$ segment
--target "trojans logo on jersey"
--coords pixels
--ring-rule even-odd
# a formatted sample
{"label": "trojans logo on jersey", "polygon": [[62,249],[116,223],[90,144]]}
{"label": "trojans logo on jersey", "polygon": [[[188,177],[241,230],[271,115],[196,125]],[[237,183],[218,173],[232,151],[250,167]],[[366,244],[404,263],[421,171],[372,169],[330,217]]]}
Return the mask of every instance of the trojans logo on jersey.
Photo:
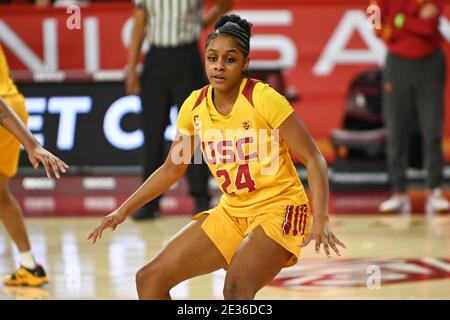
{"label": "trojans logo on jersey", "polygon": [[251,126],[251,122],[248,120],[246,120],[242,122],[242,127],[246,130],[248,130]]}

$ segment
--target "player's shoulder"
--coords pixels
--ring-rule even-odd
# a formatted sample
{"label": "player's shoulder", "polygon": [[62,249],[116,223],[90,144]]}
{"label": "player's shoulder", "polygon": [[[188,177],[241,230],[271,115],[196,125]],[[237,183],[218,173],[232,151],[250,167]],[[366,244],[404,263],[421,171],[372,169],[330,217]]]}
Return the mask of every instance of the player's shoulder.
{"label": "player's shoulder", "polygon": [[267,84],[266,84],[260,80],[252,78],[246,78],[248,79],[244,79],[245,83],[241,93],[252,106],[255,107],[255,103],[256,104],[260,103],[261,98],[260,100],[261,93],[263,89]]}
{"label": "player's shoulder", "polygon": [[195,109],[197,107],[206,99],[209,85],[207,85],[199,89],[192,91],[192,92],[188,98],[186,99],[184,104],[191,110]]}
{"label": "player's shoulder", "polygon": [[252,94],[256,105],[260,105],[261,103],[265,104],[264,103],[269,101],[283,99],[283,95],[278,92],[278,91],[268,84],[262,81],[257,81],[254,85]]}
{"label": "player's shoulder", "polygon": [[272,94],[279,94],[276,90],[267,83],[263,81],[256,79],[249,78],[247,81],[246,85],[244,88],[244,92],[245,90],[250,91],[251,89],[251,92],[254,96]]}
{"label": "player's shoulder", "polygon": [[264,88],[269,86],[269,85],[261,80],[253,78],[247,78],[245,85],[243,89],[243,93],[245,94],[245,90],[254,94],[260,92],[265,89]]}

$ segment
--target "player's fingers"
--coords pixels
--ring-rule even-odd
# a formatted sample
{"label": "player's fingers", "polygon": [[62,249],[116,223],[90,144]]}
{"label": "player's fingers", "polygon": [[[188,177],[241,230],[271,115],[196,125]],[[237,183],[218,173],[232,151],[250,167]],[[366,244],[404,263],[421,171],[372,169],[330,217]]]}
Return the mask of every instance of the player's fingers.
{"label": "player's fingers", "polygon": [[112,231],[114,231],[120,223],[121,222],[115,221],[113,223],[112,221],[112,226],[111,227]]}
{"label": "player's fingers", "polygon": [[344,248],[347,248],[347,246],[342,242],[333,234],[331,237],[334,242],[340,246]]}
{"label": "player's fingers", "polygon": [[301,245],[302,248],[308,245],[310,242],[312,238],[311,235],[311,233],[307,235],[302,242]]}
{"label": "player's fingers", "polygon": [[90,232],[87,239],[90,239],[94,237],[97,231],[97,226],[95,229]]}
{"label": "player's fingers", "polygon": [[315,250],[316,254],[318,254],[320,250],[320,242],[321,244],[320,240],[316,239],[315,240]]}
{"label": "player's fingers", "polygon": [[97,232],[96,230],[97,236],[98,237],[96,238],[101,239],[103,231],[104,231],[107,226],[105,222],[101,222],[103,223],[98,227],[97,228]]}
{"label": "player's fingers", "polygon": [[66,169],[70,168],[70,166],[66,164],[63,160],[59,159],[58,160],[64,167]]}
{"label": "player's fingers", "polygon": [[56,164],[61,172],[64,173],[66,173],[66,167],[63,165],[65,165],[63,161],[61,159],[57,158],[56,159],[55,158]]}
{"label": "player's fingers", "polygon": [[35,168],[33,169],[37,169],[39,166],[39,161],[38,161],[33,157],[35,156],[29,156],[29,160],[32,165]]}
{"label": "player's fingers", "polygon": [[329,245],[326,239],[323,243],[323,247],[326,255],[327,255],[328,258],[331,258],[330,250],[329,249]]}
{"label": "player's fingers", "polygon": [[41,159],[40,160],[43,165],[46,172],[47,177],[50,178],[51,178],[50,170],[49,167],[49,163],[47,157],[43,156],[45,157],[41,157],[43,158]]}
{"label": "player's fingers", "polygon": [[330,241],[330,246],[336,254],[338,256],[340,256],[341,255],[339,251],[339,250],[334,242]]}
{"label": "player's fingers", "polygon": [[93,244],[95,244],[96,240],[96,229],[90,233],[87,239],[91,241],[92,241]]}
{"label": "player's fingers", "polygon": [[98,232],[97,231],[94,235],[93,240],[93,244],[95,244],[99,238]]}
{"label": "player's fingers", "polygon": [[60,178],[59,171],[59,169],[54,158],[50,156],[47,158],[49,158],[49,162],[51,166],[54,176],[58,179]]}

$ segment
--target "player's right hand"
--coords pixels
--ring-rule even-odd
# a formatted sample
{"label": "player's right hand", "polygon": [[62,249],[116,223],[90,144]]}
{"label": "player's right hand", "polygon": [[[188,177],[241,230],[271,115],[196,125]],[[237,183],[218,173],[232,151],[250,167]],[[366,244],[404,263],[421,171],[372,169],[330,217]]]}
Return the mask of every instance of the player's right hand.
{"label": "player's right hand", "polygon": [[66,173],[69,166],[60,159],[39,145],[35,147],[27,150],[29,158],[29,160],[35,169],[39,168],[39,164],[43,165],[46,172],[48,178],[52,178],[52,173],[58,180],[60,177],[60,172]]}
{"label": "player's right hand", "polygon": [[88,235],[87,240],[91,240],[94,245],[96,243],[97,239],[101,239],[102,234],[105,229],[110,228],[111,228],[113,232],[117,226],[117,225],[121,224],[125,220],[127,216],[123,213],[117,209],[108,215],[103,218],[102,221],[98,227],[97,227]]}

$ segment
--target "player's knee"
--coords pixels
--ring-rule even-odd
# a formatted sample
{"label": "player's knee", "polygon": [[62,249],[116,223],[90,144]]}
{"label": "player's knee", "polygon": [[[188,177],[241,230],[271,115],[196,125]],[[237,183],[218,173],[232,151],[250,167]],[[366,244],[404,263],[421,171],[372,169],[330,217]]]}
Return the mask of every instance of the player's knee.
{"label": "player's knee", "polygon": [[164,271],[154,263],[151,262],[139,270],[136,274],[136,285],[138,290],[144,290],[142,289],[149,290],[154,289],[160,287],[160,280],[163,279]]}
{"label": "player's knee", "polygon": [[225,300],[247,300],[254,299],[256,292],[248,282],[238,277],[233,277],[227,277],[224,286],[223,292]]}
{"label": "player's knee", "polygon": [[152,282],[152,280],[151,278],[153,274],[151,271],[151,267],[150,269],[148,265],[140,269],[136,274],[136,285],[138,289],[138,290],[144,288],[148,287],[150,282]]}

